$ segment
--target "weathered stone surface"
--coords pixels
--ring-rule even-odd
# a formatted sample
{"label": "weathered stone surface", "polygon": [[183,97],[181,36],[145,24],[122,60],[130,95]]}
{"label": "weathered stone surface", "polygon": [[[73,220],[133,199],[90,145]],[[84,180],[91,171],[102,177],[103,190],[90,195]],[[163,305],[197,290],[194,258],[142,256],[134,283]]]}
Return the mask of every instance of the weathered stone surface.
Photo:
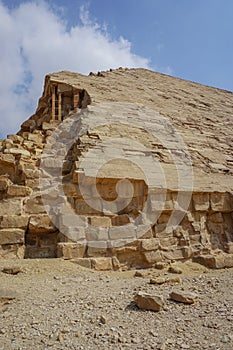
{"label": "weathered stone surface", "polygon": [[209,268],[218,269],[224,268],[227,267],[233,267],[233,254],[228,254],[220,253],[222,254],[214,255],[200,255],[196,257],[193,258],[193,262],[197,262]]}
{"label": "weathered stone surface", "polygon": [[112,270],[113,268],[112,262],[112,258],[108,257],[100,257],[98,258],[92,258],[91,260],[91,264],[92,268],[93,268],[98,271],[103,271]]}
{"label": "weathered stone surface", "polygon": [[9,185],[7,189],[7,195],[10,197],[25,197],[29,196],[32,192],[32,191],[29,187],[23,186],[13,185]]}
{"label": "weathered stone surface", "polygon": [[210,200],[211,198],[211,208],[213,211],[222,212],[232,212],[233,210],[233,196],[229,194],[231,193],[227,193],[213,192],[215,193],[211,193]]}
{"label": "weathered stone surface", "polygon": [[141,240],[141,246],[143,250],[148,251],[154,251],[158,250],[160,242],[158,238],[153,238],[149,239],[145,239]]}
{"label": "weathered stone surface", "polygon": [[208,211],[210,205],[209,194],[210,193],[202,193],[198,194],[193,194],[192,198],[193,198],[194,207],[196,211]]}
{"label": "weathered stone surface", "polygon": [[148,294],[149,293],[137,292],[139,293],[134,296],[134,301],[135,301],[137,306],[141,309],[143,309],[155,311],[160,311],[164,306],[164,301],[162,297],[158,295]]}
{"label": "weathered stone surface", "polygon": [[24,243],[25,235],[25,231],[20,229],[8,228],[10,229],[0,229],[0,245],[15,244],[17,244]]}
{"label": "weathered stone surface", "polygon": [[32,233],[44,233],[46,234],[57,231],[57,229],[52,222],[49,216],[47,215],[38,215],[36,216],[34,215],[30,217],[29,222],[29,234]]}
{"label": "weathered stone surface", "polygon": [[180,291],[174,291],[170,293],[170,299],[171,299],[178,302],[188,304],[193,304],[198,298],[198,297],[195,293],[187,292],[182,290]]}
{"label": "weathered stone surface", "polygon": [[8,215],[11,213],[15,215],[20,215],[22,210],[22,203],[21,199],[15,199],[9,200],[11,199],[2,199],[4,200],[0,201],[0,216],[7,215]]}
{"label": "weathered stone surface", "polygon": [[94,226],[97,227],[110,227],[111,225],[111,219],[107,217],[99,217],[93,216],[89,218],[89,224]]}
{"label": "weathered stone surface", "polygon": [[72,259],[79,258],[83,258],[85,253],[86,245],[85,243],[64,243],[60,242],[62,243],[58,243],[57,248],[57,257],[62,257],[66,259]]}
{"label": "weathered stone surface", "polygon": [[[151,267],[157,263],[196,258],[203,263],[217,268],[232,266],[233,240],[233,184],[232,180],[233,168],[231,153],[232,136],[229,122],[232,111],[227,107],[233,99],[232,94],[165,76],[141,69],[105,72],[103,80],[68,72],[55,73],[46,77],[44,91],[35,114],[23,124],[18,135],[8,135],[7,140],[0,140],[0,230],[27,230],[25,242],[0,245],[0,257],[23,257],[25,249],[25,257],[54,257],[58,254],[67,258],[88,259],[88,266],[105,264],[112,269],[118,269],[122,267]],[[157,135],[164,136],[164,126],[162,115],[177,129],[186,146],[192,162],[193,180],[188,172],[179,184],[177,169],[184,159],[184,147],[173,149],[173,135],[169,132],[166,138],[170,148],[165,148],[163,142],[152,135],[155,126]],[[61,141],[54,148],[52,132],[63,120],[61,136],[67,144],[72,141],[72,146],[67,154]],[[62,165],[63,183],[52,190],[49,171],[55,169],[58,164]],[[49,201],[56,228],[49,218],[42,200],[39,185],[39,174],[44,177],[43,199]],[[39,172],[41,155],[45,146],[49,154],[44,164],[47,168]],[[106,147],[101,144],[113,139],[124,140],[119,154],[118,143]],[[186,179],[190,180],[192,191],[181,188]],[[73,213],[62,208],[63,199],[72,207]],[[77,134],[76,126],[86,132],[74,143]],[[71,244],[88,242],[84,251]],[[128,116],[129,124],[119,123],[120,116]],[[152,166],[152,157],[162,168]],[[83,159],[90,165],[84,169],[82,165]],[[175,165],[170,159],[176,154]],[[143,146],[133,147],[134,141]],[[113,116],[113,123],[105,123],[110,120]],[[99,260],[94,265],[92,258]],[[98,151],[94,156],[90,150]],[[175,223],[181,215],[181,221]],[[166,86],[173,86],[169,91]],[[96,121],[100,127],[95,128]],[[98,173],[97,178],[95,172],[97,167]]]}
{"label": "weathered stone surface", "polygon": [[5,215],[1,217],[0,218],[0,228],[20,228],[26,230],[27,226],[28,226],[29,218],[28,216],[20,215]]}
{"label": "weathered stone surface", "polygon": [[115,240],[131,238],[135,238],[136,236],[136,229],[134,225],[129,224],[125,226],[118,228],[120,227],[110,227],[109,232],[109,237],[111,240]]}

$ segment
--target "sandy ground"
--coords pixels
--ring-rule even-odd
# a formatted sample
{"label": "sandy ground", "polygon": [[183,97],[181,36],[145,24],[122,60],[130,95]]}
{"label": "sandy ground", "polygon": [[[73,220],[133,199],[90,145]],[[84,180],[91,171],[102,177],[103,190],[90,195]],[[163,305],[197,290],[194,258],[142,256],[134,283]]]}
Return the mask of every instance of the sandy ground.
{"label": "sandy ground", "polygon": [[[174,275],[165,270],[152,269],[148,270],[140,270],[143,277],[134,277],[135,271],[117,272],[97,272],[85,269],[72,262],[59,259],[10,261],[0,261],[0,350],[17,349],[85,349],[166,349],[233,349],[233,269],[212,271],[193,263],[178,264],[184,272],[179,275]],[[139,310],[133,301],[133,297],[139,291],[165,296],[166,306],[164,310],[158,312]],[[169,300],[169,292],[179,289],[184,289],[198,294],[198,301],[191,305],[182,304]],[[161,285],[153,285],[149,283],[151,277],[155,277],[160,275],[181,277],[182,283],[168,283]],[[15,275],[7,274],[2,271],[4,267],[20,267],[23,271]],[[5,300],[7,296],[16,297],[11,300]]]}

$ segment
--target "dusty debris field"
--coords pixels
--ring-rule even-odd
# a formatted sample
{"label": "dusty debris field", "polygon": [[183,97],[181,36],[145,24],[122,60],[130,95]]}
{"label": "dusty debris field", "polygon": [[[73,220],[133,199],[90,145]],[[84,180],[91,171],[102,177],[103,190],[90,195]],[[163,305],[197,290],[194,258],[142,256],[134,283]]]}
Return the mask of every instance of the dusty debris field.
{"label": "dusty debris field", "polygon": [[[176,264],[183,270],[182,274],[172,274],[166,269],[160,270],[156,269],[144,270],[137,272],[142,277],[135,277],[135,271],[115,272],[98,272],[85,269],[70,261],[65,261],[60,259],[9,261],[0,261],[0,350],[17,349],[118,349],[175,349],[233,349],[233,290],[232,269],[217,271],[208,270],[200,265],[190,263]],[[157,312],[138,309],[134,301],[134,295],[139,291],[163,296],[165,300],[165,306],[161,311]],[[194,304],[188,305],[169,300],[170,292],[178,289],[196,293],[199,299]],[[173,277],[181,282],[168,282],[160,285],[156,284],[150,284],[150,279],[158,276]],[[23,271],[14,275],[3,272],[5,268],[19,267]]]}

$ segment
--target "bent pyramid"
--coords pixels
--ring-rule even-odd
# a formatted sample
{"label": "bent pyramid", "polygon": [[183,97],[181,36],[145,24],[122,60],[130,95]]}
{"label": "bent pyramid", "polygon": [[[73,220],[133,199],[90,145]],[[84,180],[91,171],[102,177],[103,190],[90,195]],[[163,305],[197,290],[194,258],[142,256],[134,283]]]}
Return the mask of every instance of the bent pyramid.
{"label": "bent pyramid", "polygon": [[47,75],[45,79],[44,91],[35,114],[23,123],[17,135],[8,135],[7,139],[0,142],[0,258],[20,258],[61,257],[72,259],[84,266],[102,270],[130,267],[150,267],[160,261],[186,260],[190,259],[215,268],[233,266],[233,187],[232,124],[233,93],[168,76],[143,69],[119,69],[86,76],[66,71]]}

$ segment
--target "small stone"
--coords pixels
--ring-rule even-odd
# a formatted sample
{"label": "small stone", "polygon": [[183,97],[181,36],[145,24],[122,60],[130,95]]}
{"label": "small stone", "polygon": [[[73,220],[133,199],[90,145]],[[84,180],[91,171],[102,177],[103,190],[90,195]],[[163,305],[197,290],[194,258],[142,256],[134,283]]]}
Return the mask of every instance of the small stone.
{"label": "small stone", "polygon": [[173,265],[170,266],[168,271],[171,273],[178,274],[182,274],[183,273],[182,269],[177,266]]}
{"label": "small stone", "polygon": [[23,272],[21,267],[6,267],[2,269],[2,272],[7,274],[16,275],[19,273]]}
{"label": "small stone", "polygon": [[100,322],[103,324],[106,324],[107,322],[107,321],[106,317],[102,315],[100,318]]}
{"label": "small stone", "polygon": [[164,304],[164,300],[163,297],[156,295],[149,294],[141,292],[137,292],[139,293],[134,296],[134,301],[135,301],[137,306],[141,309],[143,309],[155,311],[159,311],[163,308]]}
{"label": "small stone", "polygon": [[188,304],[192,304],[197,300],[198,296],[194,293],[182,291],[174,291],[170,293],[170,299],[171,299],[178,302]]}
{"label": "small stone", "polygon": [[166,283],[166,279],[162,277],[157,277],[159,278],[151,278],[150,280],[150,284],[158,284],[158,285]]}
{"label": "small stone", "polygon": [[63,334],[59,334],[58,336],[58,340],[61,344],[64,340],[64,339],[62,335]]}
{"label": "small stone", "polygon": [[167,268],[168,267],[168,263],[164,262],[158,262],[154,264],[154,268],[161,270]]}
{"label": "small stone", "polygon": [[134,275],[134,277],[144,277],[145,274],[142,272],[137,270]]}

